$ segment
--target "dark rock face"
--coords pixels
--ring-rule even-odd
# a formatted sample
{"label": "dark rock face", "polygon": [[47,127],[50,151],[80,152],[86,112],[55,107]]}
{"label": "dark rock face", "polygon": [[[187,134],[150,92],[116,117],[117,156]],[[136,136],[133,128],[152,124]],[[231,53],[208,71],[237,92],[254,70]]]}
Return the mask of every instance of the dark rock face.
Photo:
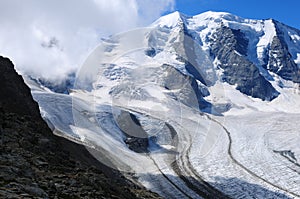
{"label": "dark rock face", "polygon": [[219,66],[223,71],[223,80],[228,83],[232,85],[237,85],[237,90],[247,95],[264,100],[271,100],[277,97],[280,94],[273,87],[259,72],[258,68],[243,55],[246,55],[247,51],[248,40],[244,37],[243,33],[238,30],[233,30],[224,26],[222,26],[214,33],[211,48],[211,52],[214,57],[217,57],[221,64]]}
{"label": "dark rock face", "polygon": [[273,21],[274,24],[276,29],[277,36],[274,37],[268,53],[268,61],[267,66],[266,66],[268,70],[277,74],[284,79],[289,80],[290,80],[296,83],[300,83],[300,70],[297,65],[293,60],[292,56],[289,52],[288,46],[285,41],[284,37],[285,37],[284,33],[280,30],[279,26],[279,22]]}
{"label": "dark rock face", "polygon": [[171,90],[179,90],[179,92],[171,93],[170,94],[175,98],[184,104],[195,108],[199,108],[200,110],[211,106],[209,105],[212,105],[203,98],[204,94],[202,94],[201,89],[198,85],[195,78],[191,76],[186,75],[182,73],[178,70],[170,65],[164,64],[163,66],[162,64],[163,73],[165,74],[164,79],[163,86],[168,89]]}
{"label": "dark rock face", "polygon": [[149,147],[148,141],[148,137],[147,133],[143,130],[139,121],[136,116],[131,113],[127,111],[121,110],[119,115],[115,117],[117,124],[126,137],[124,141],[129,149],[135,152],[140,153],[144,153],[148,152],[148,145]]}
{"label": "dark rock face", "polygon": [[[188,59],[183,61],[185,62],[185,67],[188,72],[193,75],[194,78],[200,81],[200,82],[206,86],[207,86],[212,83],[209,83],[204,77],[206,76],[203,74],[201,74],[201,70],[198,69],[202,67],[200,66],[198,66],[196,61],[197,57],[196,52],[195,54],[196,49],[195,44],[194,46],[195,40],[200,42],[200,39],[197,40],[193,34],[192,36],[192,33],[188,31],[187,27],[183,24],[182,26],[182,30],[181,34],[184,52],[185,56]],[[188,62],[187,60],[191,60],[192,63]]]}
{"label": "dark rock face", "polygon": [[90,154],[84,146],[72,142],[63,138],[53,135],[51,131],[43,120],[39,115],[39,110],[36,102],[32,99],[29,88],[24,83],[22,77],[15,72],[12,64],[8,59],[0,57],[0,73],[1,77],[0,98],[0,161],[0,198],[129,198],[158,198],[158,196],[143,189],[128,181],[118,172],[102,165]]}
{"label": "dark rock face", "polygon": [[24,84],[22,77],[15,72],[14,67],[11,61],[6,58],[0,57],[0,95],[0,108],[5,112],[9,112],[18,114],[23,116],[25,115],[29,115],[34,118],[40,117],[39,111],[38,104],[34,102],[32,97],[30,93],[30,89]]}
{"label": "dark rock face", "polygon": [[125,141],[125,142],[130,150],[134,151],[138,153],[147,153],[148,151],[149,142],[148,144],[148,138],[143,138],[131,137],[129,136]]}
{"label": "dark rock face", "polygon": [[244,34],[244,33],[239,30],[231,29],[232,33],[233,34],[235,39],[234,46],[234,47],[238,53],[239,52],[242,55],[247,56],[248,42],[249,44],[248,38],[247,40]]}
{"label": "dark rock face", "polygon": [[155,48],[151,47],[152,48],[149,48],[145,50],[145,54],[150,57],[153,57],[157,54]]}

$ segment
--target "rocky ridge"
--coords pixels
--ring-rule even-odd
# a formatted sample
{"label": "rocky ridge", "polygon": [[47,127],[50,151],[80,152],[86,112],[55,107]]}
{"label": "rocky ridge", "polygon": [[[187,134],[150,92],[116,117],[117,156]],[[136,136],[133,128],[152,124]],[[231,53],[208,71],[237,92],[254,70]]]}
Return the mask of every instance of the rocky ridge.
{"label": "rocky ridge", "polygon": [[102,165],[93,158],[84,146],[72,142],[63,138],[54,135],[40,116],[38,106],[31,96],[29,88],[24,83],[22,77],[15,72],[13,65],[9,59],[0,57],[0,77],[1,85],[0,89],[1,93],[0,98],[0,130],[1,134],[0,145],[0,198],[129,198],[159,198],[159,196],[144,189],[134,184],[125,178],[118,172]]}

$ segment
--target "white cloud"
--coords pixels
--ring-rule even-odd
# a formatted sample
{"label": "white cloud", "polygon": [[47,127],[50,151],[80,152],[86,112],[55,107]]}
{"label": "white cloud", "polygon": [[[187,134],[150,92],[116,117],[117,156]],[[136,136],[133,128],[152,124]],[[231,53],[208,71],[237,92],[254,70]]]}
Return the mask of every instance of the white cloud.
{"label": "white cloud", "polygon": [[60,78],[71,70],[75,70],[84,60],[90,51],[98,44],[100,37],[137,27],[147,25],[160,16],[163,12],[173,10],[175,0],[75,0],[54,0],[50,1],[30,0],[11,0],[9,1],[1,1],[0,6],[0,55],[6,56],[12,59],[19,71],[29,73],[48,78]]}

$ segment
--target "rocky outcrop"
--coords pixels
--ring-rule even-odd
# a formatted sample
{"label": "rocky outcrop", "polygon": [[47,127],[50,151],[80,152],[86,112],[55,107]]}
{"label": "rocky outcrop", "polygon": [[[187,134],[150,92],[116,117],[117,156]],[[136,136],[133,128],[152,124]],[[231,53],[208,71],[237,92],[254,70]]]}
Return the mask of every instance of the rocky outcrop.
{"label": "rocky outcrop", "polygon": [[147,153],[149,144],[148,143],[148,137],[147,133],[143,130],[139,121],[135,115],[127,111],[121,110],[120,109],[120,113],[117,117],[115,114],[115,118],[118,126],[124,134],[126,138],[125,139],[124,141],[129,149],[135,152],[140,153]]}
{"label": "rocky outcrop", "polygon": [[30,93],[30,89],[24,84],[22,77],[15,72],[14,67],[12,63],[9,59],[0,57],[0,107],[4,112],[11,113],[15,113],[22,116],[27,115],[31,115],[32,119],[36,119],[40,117],[38,104],[34,102],[32,97]]}
{"label": "rocky outcrop", "polygon": [[248,41],[239,30],[234,30],[229,28],[225,26],[220,26],[213,35],[213,41],[211,41],[211,51],[212,55],[218,59],[220,63],[218,66],[223,70],[222,80],[232,85],[236,85],[236,89],[245,94],[252,97],[259,98],[263,100],[271,100],[277,97],[279,94],[271,84],[260,73],[257,67],[252,62],[248,60],[245,56],[247,52],[247,47]]}
{"label": "rocky outcrop", "polygon": [[296,83],[300,83],[300,69],[294,61],[291,54],[290,54],[287,43],[286,44],[284,36],[285,37],[284,33],[279,27],[279,22],[275,21],[272,22],[274,23],[276,30],[276,36],[274,36],[273,40],[270,46],[268,53],[268,61],[267,66],[264,66],[270,71],[275,73],[284,79],[289,80],[290,80]]}
{"label": "rocky outcrop", "polygon": [[1,83],[0,92],[0,139],[0,198],[129,198],[159,198],[156,194],[151,193],[125,179],[119,172],[100,164],[83,146],[54,135],[40,116],[37,103],[33,101],[29,89],[24,83],[22,77],[15,72],[12,64],[8,59],[0,57],[0,79]]}
{"label": "rocky outcrop", "polygon": [[186,105],[197,109],[199,108],[200,110],[205,108],[210,107],[211,104],[204,99],[205,94],[202,93],[201,89],[198,85],[195,78],[191,76],[186,75],[182,73],[174,67],[170,66],[172,65],[165,64],[161,66],[162,70],[162,73],[164,76],[161,87],[162,86],[171,91],[173,90],[177,91],[168,93],[177,100]]}

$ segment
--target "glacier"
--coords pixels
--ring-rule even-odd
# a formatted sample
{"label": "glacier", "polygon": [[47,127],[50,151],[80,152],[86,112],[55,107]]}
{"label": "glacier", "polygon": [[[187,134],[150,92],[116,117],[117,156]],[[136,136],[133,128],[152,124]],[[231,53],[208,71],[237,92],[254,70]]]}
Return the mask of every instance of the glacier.
{"label": "glacier", "polygon": [[[99,152],[94,155],[100,162],[123,173],[126,177],[167,198],[300,198],[300,133],[300,88],[299,84],[300,74],[299,56],[300,52],[300,31],[280,23],[272,19],[264,20],[243,19],[228,13],[211,11],[190,17],[177,12],[162,17],[148,27],[137,29],[111,36],[103,41],[89,56],[78,71],[73,87],[64,93],[58,93],[25,75],[26,82],[30,87],[34,98],[39,104],[42,115],[55,134],[81,144]],[[286,47],[281,52],[274,48],[279,45]],[[275,55],[289,59],[271,59]]]}

